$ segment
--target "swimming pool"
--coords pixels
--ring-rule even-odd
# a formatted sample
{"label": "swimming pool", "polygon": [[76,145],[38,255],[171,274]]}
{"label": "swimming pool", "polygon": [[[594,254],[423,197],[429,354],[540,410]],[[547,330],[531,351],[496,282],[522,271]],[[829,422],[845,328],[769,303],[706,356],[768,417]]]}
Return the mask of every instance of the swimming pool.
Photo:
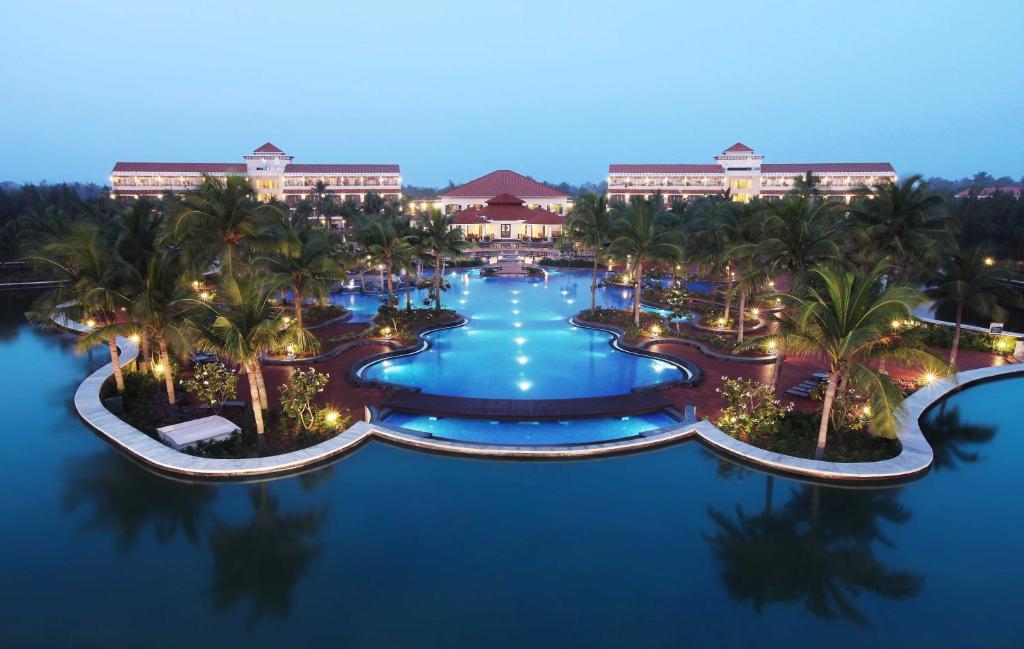
{"label": "swimming pool", "polygon": [[508,422],[455,418],[442,418],[396,413],[389,416],[383,423],[389,426],[395,426],[428,433],[434,436],[454,440],[488,444],[541,445],[600,442],[631,437],[663,427],[680,424],[674,418],[662,413],[617,418],[577,419],[561,421],[536,421]]}
{"label": "swimming pool", "polygon": [[[609,345],[612,336],[606,332],[575,327],[567,319],[590,304],[590,274],[552,271],[545,279],[481,278],[477,272],[457,272],[450,274],[451,288],[443,298],[445,305],[458,311],[470,321],[464,326],[427,335],[432,347],[420,353],[378,362],[362,369],[361,377],[417,387],[428,393],[477,398],[578,398],[628,393],[634,388],[685,378],[689,375],[679,366],[662,360],[622,352]],[[601,288],[598,294],[598,305],[620,308],[629,305],[632,291],[619,288]]]}

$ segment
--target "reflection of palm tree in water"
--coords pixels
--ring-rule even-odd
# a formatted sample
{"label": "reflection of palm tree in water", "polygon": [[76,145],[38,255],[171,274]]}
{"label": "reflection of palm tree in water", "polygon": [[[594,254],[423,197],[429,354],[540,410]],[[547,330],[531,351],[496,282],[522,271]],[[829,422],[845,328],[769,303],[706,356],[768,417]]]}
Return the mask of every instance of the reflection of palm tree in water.
{"label": "reflection of palm tree in water", "polygon": [[108,530],[114,533],[122,550],[132,550],[142,532],[151,526],[155,538],[160,544],[169,541],[180,532],[193,544],[198,543],[201,529],[209,507],[216,495],[216,489],[209,485],[189,484],[173,481],[153,473],[110,451],[104,451],[73,460],[67,473],[68,479],[63,491],[62,502],[66,511],[75,511],[84,506],[91,505],[91,515],[83,526],[85,530]]}
{"label": "reflection of palm tree in water", "polygon": [[928,416],[924,421],[925,436],[932,448],[934,456],[933,467],[937,470],[958,468],[958,464],[974,463],[981,458],[980,453],[964,449],[963,444],[983,444],[989,442],[994,436],[997,430],[995,426],[965,423],[961,421],[960,410],[958,406],[948,408],[945,399],[932,416]]}
{"label": "reflection of palm tree in water", "polygon": [[727,590],[735,600],[749,600],[759,613],[765,604],[802,602],[806,611],[825,620],[843,619],[867,627],[870,622],[855,605],[855,600],[863,590],[888,599],[901,599],[916,596],[923,584],[923,577],[915,573],[891,570],[873,554],[873,542],[892,545],[880,528],[880,522],[903,523],[911,516],[896,499],[897,491],[838,490],[812,486],[802,486],[781,509],[772,512],[769,480],[764,512],[750,517],[737,506],[735,518],[713,509],[708,514],[718,529],[704,537],[711,543]]}
{"label": "reflection of palm tree in water", "polygon": [[245,599],[251,600],[251,618],[254,623],[268,610],[282,618],[286,618],[290,610],[292,591],[321,549],[315,539],[323,519],[322,512],[312,508],[300,513],[280,514],[278,500],[268,491],[266,482],[261,482],[249,492],[254,514],[249,522],[241,524],[216,523],[210,536],[210,546],[214,556],[214,580],[210,591],[217,609],[228,609]]}

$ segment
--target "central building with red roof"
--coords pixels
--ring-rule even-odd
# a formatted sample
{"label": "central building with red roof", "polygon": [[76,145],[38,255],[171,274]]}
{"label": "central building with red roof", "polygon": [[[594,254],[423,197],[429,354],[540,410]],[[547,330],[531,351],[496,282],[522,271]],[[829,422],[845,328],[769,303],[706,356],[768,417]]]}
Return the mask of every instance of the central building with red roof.
{"label": "central building with red roof", "polygon": [[507,193],[501,193],[486,200],[483,205],[473,205],[455,213],[452,227],[461,229],[469,241],[495,240],[550,241],[560,236],[566,217],[539,206],[529,206],[520,198]]}
{"label": "central building with red roof", "polygon": [[534,180],[526,176],[510,170],[496,170],[472,181],[446,190],[440,193],[441,209],[448,214],[471,208],[482,208],[489,199],[505,194],[520,199],[527,208],[540,208],[556,214],[566,214],[571,208],[571,198],[567,193]]}
{"label": "central building with red roof", "polygon": [[812,173],[820,193],[849,202],[859,189],[873,186],[882,182],[896,180],[897,174],[890,163],[763,163],[764,157],[743,143],[736,143],[714,157],[714,164],[609,164],[608,192],[609,200],[627,202],[633,196],[649,197],[657,192],[670,201],[728,193],[733,200],[745,202],[756,196],[769,198],[782,196],[789,192],[806,173]]}
{"label": "central building with red roof", "polygon": [[370,192],[378,194],[387,200],[399,201],[401,197],[401,176],[398,164],[295,164],[292,157],[268,141],[243,157],[242,163],[116,162],[110,178],[114,197],[137,198],[141,196],[159,196],[167,192],[178,192],[192,190],[203,184],[206,174],[224,181],[229,177],[243,177],[252,185],[260,201],[283,200],[292,206],[317,192],[318,186],[324,195],[339,203],[349,198],[360,204]]}

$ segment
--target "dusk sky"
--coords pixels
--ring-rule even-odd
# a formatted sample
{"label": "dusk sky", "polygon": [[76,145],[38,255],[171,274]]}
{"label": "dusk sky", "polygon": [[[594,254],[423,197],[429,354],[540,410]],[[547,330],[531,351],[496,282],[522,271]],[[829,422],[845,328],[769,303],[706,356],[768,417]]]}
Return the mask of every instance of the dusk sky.
{"label": "dusk sky", "polygon": [[957,177],[981,171],[1020,178],[1024,173],[1024,54],[1024,14],[1020,1],[750,2],[372,2],[4,2],[2,56],[4,145],[0,181],[105,181],[115,161],[234,162],[267,140],[304,162],[399,163],[408,185],[459,183],[498,168],[510,168],[546,181],[600,181],[609,163],[704,162],[738,140],[754,147],[770,162],[892,161],[898,172]]}

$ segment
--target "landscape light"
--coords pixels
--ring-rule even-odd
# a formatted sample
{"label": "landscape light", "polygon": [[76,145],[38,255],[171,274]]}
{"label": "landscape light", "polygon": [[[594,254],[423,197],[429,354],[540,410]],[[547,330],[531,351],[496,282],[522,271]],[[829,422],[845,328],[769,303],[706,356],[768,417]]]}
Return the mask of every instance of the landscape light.
{"label": "landscape light", "polygon": [[287,344],[286,350],[289,355],[294,355],[295,351],[295,347],[293,344],[289,344],[288,346]]}
{"label": "landscape light", "polygon": [[770,352],[775,352],[777,349],[778,345],[776,341],[774,340],[769,340],[766,345],[766,349]]}
{"label": "landscape light", "polygon": [[661,336],[662,332],[662,328],[658,325],[652,325],[650,332],[652,337],[656,338]]}
{"label": "landscape light", "polygon": [[95,320],[94,319],[90,319],[85,323],[88,328],[94,328],[97,324]]}
{"label": "landscape light", "polygon": [[995,263],[995,259],[991,257],[985,257],[984,260],[984,264],[987,266],[993,266]]}
{"label": "landscape light", "polygon": [[132,334],[129,338],[130,341],[134,344],[139,344],[141,340],[141,337],[137,334]]}
{"label": "landscape light", "polygon": [[923,379],[924,379],[925,383],[930,384],[934,382],[938,378],[933,372],[929,372],[924,375]]}
{"label": "landscape light", "polygon": [[870,405],[865,405],[862,410],[863,415],[868,416],[870,416],[872,411]]}
{"label": "landscape light", "polygon": [[390,337],[392,332],[390,327],[383,327],[381,330],[381,334],[386,338]]}
{"label": "landscape light", "polygon": [[340,417],[339,413],[335,410],[329,410],[325,412],[324,417],[325,423],[332,426],[336,425]]}
{"label": "landscape light", "polygon": [[902,322],[898,320],[894,320],[891,322],[891,326],[893,330],[899,330],[902,325]]}
{"label": "landscape light", "polygon": [[156,375],[160,375],[163,374],[164,370],[164,365],[161,363],[157,363],[153,365],[153,371]]}
{"label": "landscape light", "polygon": [[291,317],[285,315],[282,319],[284,324],[287,328],[291,323]]}
{"label": "landscape light", "polygon": [[209,292],[205,291],[202,291],[199,295],[200,300],[204,301],[208,301],[210,300],[212,296]]}

